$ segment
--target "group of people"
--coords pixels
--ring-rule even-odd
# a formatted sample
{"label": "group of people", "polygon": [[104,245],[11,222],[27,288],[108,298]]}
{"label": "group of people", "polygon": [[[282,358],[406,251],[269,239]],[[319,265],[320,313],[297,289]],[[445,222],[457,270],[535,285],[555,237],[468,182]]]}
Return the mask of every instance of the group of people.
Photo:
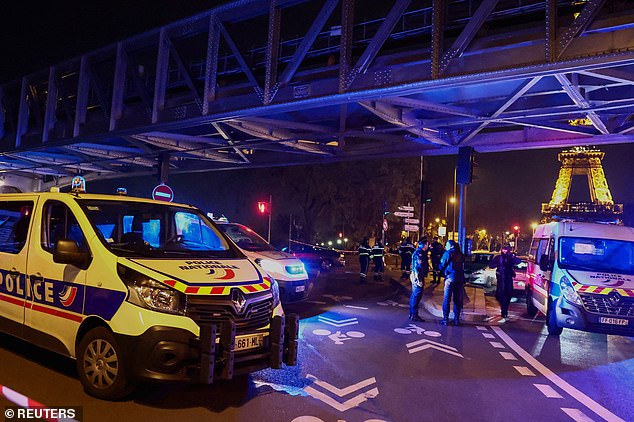
{"label": "group of people", "polygon": [[[399,254],[401,258],[402,279],[409,278],[412,284],[412,291],[409,303],[409,320],[419,322],[424,321],[418,312],[425,284],[425,280],[431,271],[433,275],[431,285],[438,285],[444,276],[443,300],[442,309],[444,318],[439,322],[443,325],[449,325],[450,307],[453,301],[453,325],[460,325],[463,303],[465,279],[464,268],[465,257],[458,243],[453,240],[448,240],[444,246],[438,241],[438,237],[434,237],[431,243],[427,238],[423,236],[414,247],[409,238],[404,240],[399,247]],[[508,318],[508,309],[513,291],[514,268],[520,261],[511,251],[510,246],[506,245],[501,248],[501,253],[493,258],[489,264],[490,268],[496,268],[496,276],[497,280],[496,297],[500,304],[502,318],[499,322],[504,323]],[[359,248],[360,270],[360,282],[365,284],[370,262],[374,261],[374,280],[382,280],[384,269],[384,248],[381,242],[377,240],[371,248],[368,239],[364,238]]]}

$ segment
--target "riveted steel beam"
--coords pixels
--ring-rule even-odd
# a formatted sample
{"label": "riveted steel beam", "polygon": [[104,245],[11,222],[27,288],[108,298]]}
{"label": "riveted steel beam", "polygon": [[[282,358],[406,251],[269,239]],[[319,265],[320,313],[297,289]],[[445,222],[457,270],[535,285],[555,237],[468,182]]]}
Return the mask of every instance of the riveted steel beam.
{"label": "riveted steel beam", "polygon": [[180,74],[185,78],[185,82],[193,96],[196,103],[199,107],[202,113],[202,101],[201,96],[192,78],[188,68],[185,64],[175,46],[168,37],[168,42],[170,50],[170,56],[174,59],[179,69]]}
{"label": "riveted steel beam", "polygon": [[441,74],[441,68],[440,66],[444,42],[444,34],[447,3],[445,0],[433,0],[432,7],[432,17],[431,50],[431,74],[433,79],[439,78]]}
{"label": "riveted steel beam", "polygon": [[47,143],[50,133],[54,126],[57,120],[56,113],[58,94],[58,84],[56,70],[55,66],[51,66],[49,69],[47,92],[47,97],[44,118],[42,136],[42,143]]}
{"label": "riveted steel beam", "polygon": [[291,58],[279,79],[280,86],[284,86],[288,84],[295,74],[299,66],[303,60],[330,16],[339,2],[339,0],[326,0],[320,11],[316,17]]}
{"label": "riveted steel beam", "polygon": [[125,53],[125,47],[123,42],[119,42],[117,45],[115,67],[112,100],[110,118],[109,130],[112,131],[116,130],[118,121],[123,115],[125,87],[127,64],[127,56]]}
{"label": "riveted steel beam", "polygon": [[239,147],[236,147],[236,143],[225,129],[218,123],[211,123],[221,137],[226,140],[227,144],[233,147],[234,152],[240,156],[242,160],[246,163],[250,163],[250,161],[242,151]]}
{"label": "riveted steel beam", "polygon": [[[591,108],[591,104],[587,101],[583,95],[579,90],[578,87],[572,84],[564,74],[556,74],[555,77],[571,100],[579,107],[583,109],[587,109]],[[609,131],[597,113],[593,111],[588,111],[586,115],[596,129],[603,134],[609,134]]]}
{"label": "riveted steel beam", "polygon": [[352,46],[354,17],[354,0],[342,0],[341,34],[340,38],[339,61],[339,92],[342,93],[346,91],[349,85],[348,82],[348,76],[350,71],[352,59]]}
{"label": "riveted steel beam", "polygon": [[218,56],[220,40],[220,32],[215,15],[211,15],[209,21],[209,32],[207,42],[207,51],[205,65],[205,75],[203,99],[203,107],[202,114],[206,116],[209,112],[209,103],[214,101],[216,97],[217,69],[218,69]]}
{"label": "riveted steel beam", "polygon": [[499,0],[483,0],[482,2],[461,33],[448,50],[444,53],[440,63],[440,73],[443,73],[455,57],[459,57],[465,51],[497,4]]}
{"label": "riveted steel beam", "polygon": [[370,41],[368,45],[348,75],[346,82],[346,89],[350,87],[358,75],[365,73],[398,22],[409,5],[412,0],[397,0],[383,21],[381,25]]}
{"label": "riveted steel beam", "polygon": [[552,62],[558,57],[557,50],[557,21],[558,23],[557,14],[558,13],[557,6],[557,0],[546,0],[546,18],[545,20],[546,24],[545,28],[546,32],[545,37],[545,58],[547,62]]}
{"label": "riveted steel beam", "polygon": [[241,69],[248,79],[255,90],[257,92],[261,91],[259,84],[253,73],[247,64],[245,60],[234,41],[225,27],[220,20],[216,16],[216,23],[226,43],[232,52]]}
{"label": "riveted steel beam", "polygon": [[28,130],[29,104],[28,98],[29,86],[29,82],[28,77],[22,77],[21,83],[19,103],[17,125],[16,131],[15,144],[16,148],[21,146],[22,136],[26,134]]}
{"label": "riveted steel beam", "polygon": [[160,31],[158,46],[158,48],[155,83],[154,95],[152,111],[152,123],[157,123],[159,118],[159,113],[163,111],[165,106],[165,100],[168,76],[169,64],[169,50],[170,52],[167,28],[163,27]]}
{"label": "riveted steel beam", "polygon": [[264,93],[263,104],[270,104],[278,89],[277,76],[280,38],[281,18],[281,10],[277,5],[276,0],[270,0],[269,20],[265,62],[265,74]]}
{"label": "riveted steel beam", "polygon": [[81,58],[80,65],[75,112],[75,116],[73,130],[73,136],[76,137],[80,135],[80,129],[86,122],[86,121],[90,83],[89,74],[87,69],[88,65],[88,57],[84,54]]}
{"label": "riveted steel beam", "polygon": [[557,41],[557,57],[561,58],[574,39],[581,35],[595,19],[604,3],[605,3],[605,0],[588,0],[585,4],[579,15],[574,20],[570,27],[560,35]]}

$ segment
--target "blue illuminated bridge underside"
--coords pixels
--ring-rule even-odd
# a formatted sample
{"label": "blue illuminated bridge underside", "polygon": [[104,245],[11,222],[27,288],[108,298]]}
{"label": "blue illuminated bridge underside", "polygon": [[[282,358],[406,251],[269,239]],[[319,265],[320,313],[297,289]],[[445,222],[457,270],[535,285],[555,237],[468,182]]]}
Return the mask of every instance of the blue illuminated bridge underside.
{"label": "blue illuminated bridge underside", "polygon": [[158,166],[173,173],[303,164],[356,159],[451,154],[461,146],[471,146],[481,152],[633,142],[634,138],[634,3],[625,1],[489,0],[418,1],[398,0],[364,2],[349,0],[245,0],[233,2],[24,76],[0,87],[0,172],[39,178],[45,183],[63,184],[78,172],[89,178],[155,174]]}

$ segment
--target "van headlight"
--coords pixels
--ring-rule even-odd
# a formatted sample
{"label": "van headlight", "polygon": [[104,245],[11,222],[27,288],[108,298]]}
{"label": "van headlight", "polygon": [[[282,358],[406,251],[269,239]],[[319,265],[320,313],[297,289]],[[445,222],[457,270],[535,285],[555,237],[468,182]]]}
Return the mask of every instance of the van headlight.
{"label": "van headlight", "polygon": [[257,258],[255,261],[262,269],[268,273],[282,273],[284,270],[283,266],[278,262],[274,260],[263,258]]}
{"label": "van headlight", "polygon": [[277,307],[280,303],[280,294],[279,287],[277,282],[274,278],[269,276],[269,279],[271,283],[271,291],[273,298],[273,308]]}
{"label": "van headlight", "polygon": [[141,307],[161,312],[181,315],[185,315],[186,299],[184,294],[173,289],[134,270],[119,264],[118,267],[118,274],[127,286],[129,292],[127,301]]}
{"label": "van headlight", "polygon": [[577,293],[572,284],[565,275],[560,281],[560,286],[563,296],[567,302],[580,306],[584,305],[583,304],[580,295]]}

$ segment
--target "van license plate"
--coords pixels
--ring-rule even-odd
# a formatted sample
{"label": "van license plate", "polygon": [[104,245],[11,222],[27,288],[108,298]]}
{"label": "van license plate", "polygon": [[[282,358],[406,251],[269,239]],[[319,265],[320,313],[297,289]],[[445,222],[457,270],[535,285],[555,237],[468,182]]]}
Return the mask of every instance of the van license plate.
{"label": "van license plate", "polygon": [[305,291],[305,286],[303,285],[299,286],[296,286],[296,287],[295,291],[297,292],[301,292]]}
{"label": "van license plate", "polygon": [[627,326],[628,324],[628,320],[626,319],[615,318],[605,317],[600,317],[600,323],[605,324],[618,325],[623,326]]}
{"label": "van license plate", "polygon": [[238,338],[235,339],[235,346],[234,351],[238,351],[252,349],[262,347],[263,343],[263,334],[254,334],[256,335],[251,335]]}

